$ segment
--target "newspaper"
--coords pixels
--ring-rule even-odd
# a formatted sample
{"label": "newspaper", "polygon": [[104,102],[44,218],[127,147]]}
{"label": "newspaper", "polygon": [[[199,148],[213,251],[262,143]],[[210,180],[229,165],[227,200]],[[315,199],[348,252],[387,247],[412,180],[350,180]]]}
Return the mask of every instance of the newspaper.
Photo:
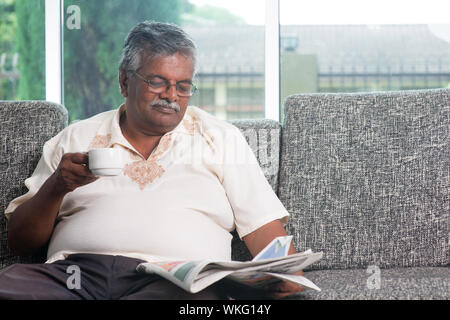
{"label": "newspaper", "polygon": [[288,251],[292,240],[292,236],[284,236],[276,238],[269,244],[257,255],[250,261],[210,261],[206,260],[196,261],[178,261],[148,262],[142,263],[137,266],[137,271],[146,273],[157,274],[167,279],[187,291],[193,293],[197,293],[212,284],[226,277],[249,286],[256,287],[262,287],[272,282],[283,280],[289,281],[297,284],[307,289],[312,289],[318,291],[322,290],[304,276],[294,274],[322,258],[323,252],[314,253],[310,250],[300,253],[288,255]]}

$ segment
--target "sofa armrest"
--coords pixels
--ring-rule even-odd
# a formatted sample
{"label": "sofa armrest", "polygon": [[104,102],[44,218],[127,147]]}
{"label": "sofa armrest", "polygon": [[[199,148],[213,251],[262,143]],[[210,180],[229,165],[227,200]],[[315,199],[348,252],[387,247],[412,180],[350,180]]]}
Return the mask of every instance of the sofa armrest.
{"label": "sofa armrest", "polygon": [[68,113],[64,106],[54,103],[43,101],[0,101],[0,135],[1,139],[0,158],[0,199],[0,269],[16,262],[29,262],[42,261],[45,256],[39,255],[31,257],[14,257],[9,251],[7,245],[7,220],[3,213],[11,200],[25,193],[27,190],[23,181],[32,174],[40,158],[44,143],[68,125]]}

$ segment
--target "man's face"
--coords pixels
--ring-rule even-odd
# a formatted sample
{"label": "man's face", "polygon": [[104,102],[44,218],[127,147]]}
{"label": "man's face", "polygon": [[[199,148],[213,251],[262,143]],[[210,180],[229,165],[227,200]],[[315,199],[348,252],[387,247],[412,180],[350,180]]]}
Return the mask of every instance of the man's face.
{"label": "man's face", "polygon": [[[172,130],[177,126],[184,116],[190,97],[181,97],[177,94],[176,85],[171,86],[162,93],[155,93],[150,91],[147,84],[142,78],[135,74],[121,74],[120,81],[122,94],[126,99],[126,121],[136,129],[147,135],[163,134]],[[181,81],[192,81],[194,70],[194,66],[193,59],[177,53],[169,56],[161,56],[145,62],[137,71],[143,78],[148,79],[157,76],[158,78],[168,80],[171,85]],[[160,101],[179,104],[179,111],[174,109],[161,107]]]}

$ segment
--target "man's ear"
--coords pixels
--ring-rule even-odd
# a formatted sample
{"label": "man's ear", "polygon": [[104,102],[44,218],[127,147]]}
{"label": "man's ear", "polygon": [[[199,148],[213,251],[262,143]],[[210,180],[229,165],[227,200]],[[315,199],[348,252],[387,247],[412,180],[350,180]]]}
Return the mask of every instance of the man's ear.
{"label": "man's ear", "polygon": [[119,78],[120,90],[123,97],[126,98],[128,95],[128,80],[129,80],[127,72],[124,70],[120,70],[119,74]]}

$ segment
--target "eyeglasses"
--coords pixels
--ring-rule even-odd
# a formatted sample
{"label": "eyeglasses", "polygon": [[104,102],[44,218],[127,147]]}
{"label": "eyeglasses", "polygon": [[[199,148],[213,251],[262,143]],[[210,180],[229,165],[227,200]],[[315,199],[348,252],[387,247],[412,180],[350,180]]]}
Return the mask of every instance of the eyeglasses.
{"label": "eyeglasses", "polygon": [[197,87],[191,82],[187,80],[180,81],[174,84],[170,84],[168,80],[163,78],[159,76],[153,76],[148,79],[144,77],[135,71],[131,71],[144,81],[147,85],[148,90],[153,93],[157,93],[160,94],[167,91],[171,86],[175,86],[176,88],[177,95],[181,97],[189,97],[193,95],[197,91]]}

